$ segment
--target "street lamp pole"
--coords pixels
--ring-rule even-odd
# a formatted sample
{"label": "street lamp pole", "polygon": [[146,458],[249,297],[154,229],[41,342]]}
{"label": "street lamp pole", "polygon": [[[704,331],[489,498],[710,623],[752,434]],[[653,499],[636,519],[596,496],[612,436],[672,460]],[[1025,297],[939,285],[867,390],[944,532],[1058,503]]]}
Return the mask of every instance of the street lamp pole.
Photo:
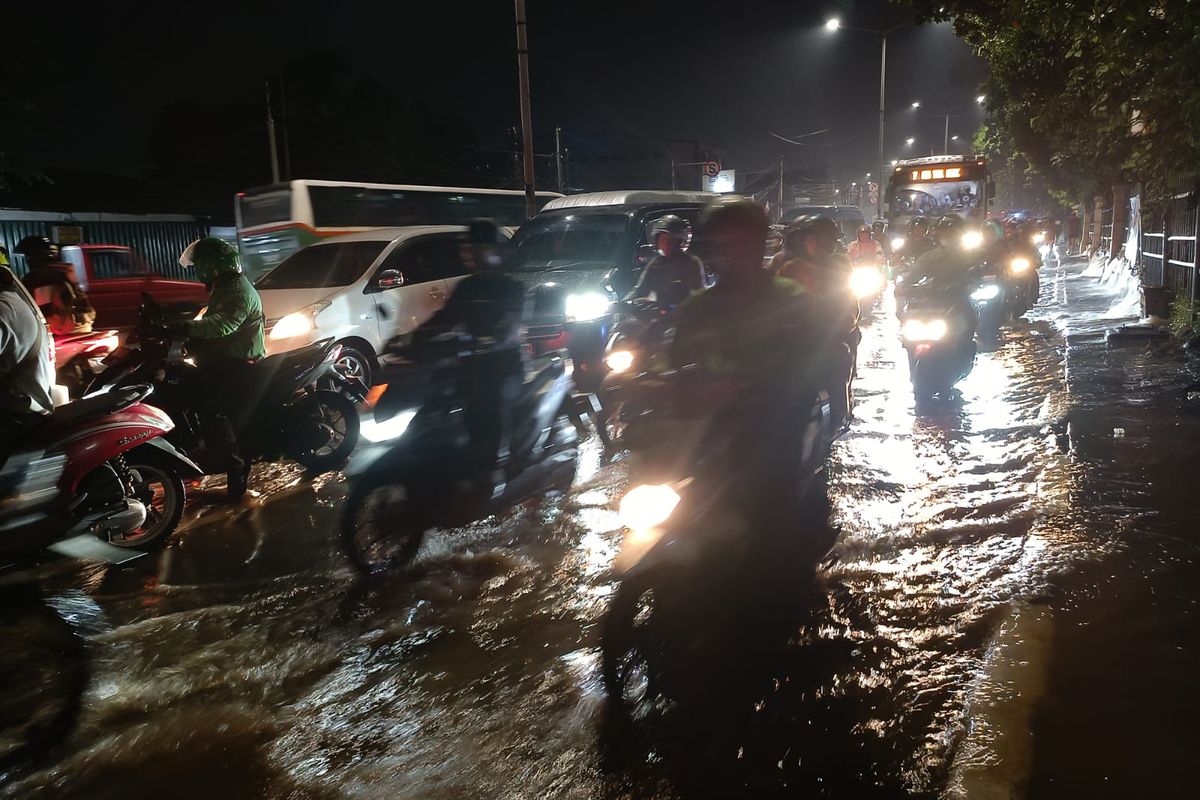
{"label": "street lamp pole", "polygon": [[878,147],[879,165],[877,185],[876,219],[883,219],[884,146],[885,134],[885,116],[886,112],[885,103],[887,40],[888,32],[884,32],[881,37],[880,99],[879,104],[879,140]]}
{"label": "street lamp pole", "polygon": [[528,64],[528,50],[526,25],[525,0],[515,0],[515,7],[519,80],[520,117],[522,136],[523,166],[523,178],[527,217],[532,218],[537,212],[535,186],[530,98],[530,86]]}
{"label": "street lamp pole", "polygon": [[950,115],[948,112],[945,116],[944,143],[944,149],[943,154],[948,156],[949,130]]}

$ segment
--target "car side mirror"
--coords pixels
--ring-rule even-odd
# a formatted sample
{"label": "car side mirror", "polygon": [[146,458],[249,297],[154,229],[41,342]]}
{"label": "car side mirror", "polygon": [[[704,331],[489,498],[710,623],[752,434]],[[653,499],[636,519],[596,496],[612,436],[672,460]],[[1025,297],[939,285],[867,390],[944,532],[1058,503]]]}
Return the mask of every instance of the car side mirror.
{"label": "car side mirror", "polygon": [[405,281],[403,274],[399,270],[389,269],[381,272],[377,278],[376,283],[376,287],[381,290],[385,290],[398,287],[403,285]]}

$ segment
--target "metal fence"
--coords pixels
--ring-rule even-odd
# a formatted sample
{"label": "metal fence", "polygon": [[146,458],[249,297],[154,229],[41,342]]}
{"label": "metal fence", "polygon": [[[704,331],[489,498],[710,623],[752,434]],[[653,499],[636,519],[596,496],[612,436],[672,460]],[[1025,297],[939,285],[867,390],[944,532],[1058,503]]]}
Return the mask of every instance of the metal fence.
{"label": "metal fence", "polygon": [[12,256],[12,265],[17,274],[24,274],[26,268],[23,257],[14,253],[15,245],[25,236],[38,235],[53,239],[53,227],[62,225],[77,226],[82,230],[83,242],[90,244],[106,244],[127,246],[137,251],[155,272],[168,277],[191,278],[178,263],[179,254],[193,241],[208,234],[210,226],[203,220],[177,217],[165,218],[102,215],[109,218],[92,219],[103,216],[93,214],[73,216],[31,212],[28,219],[22,219],[20,212],[7,211],[0,221],[0,245],[4,245]]}
{"label": "metal fence", "polygon": [[1157,219],[1143,218],[1143,232],[1141,238],[1139,271],[1144,285],[1150,287],[1167,287],[1177,296],[1187,296],[1195,303],[1200,286],[1196,280],[1197,262],[1197,237],[1200,232],[1200,210],[1197,191],[1178,193],[1167,202],[1164,213]]}

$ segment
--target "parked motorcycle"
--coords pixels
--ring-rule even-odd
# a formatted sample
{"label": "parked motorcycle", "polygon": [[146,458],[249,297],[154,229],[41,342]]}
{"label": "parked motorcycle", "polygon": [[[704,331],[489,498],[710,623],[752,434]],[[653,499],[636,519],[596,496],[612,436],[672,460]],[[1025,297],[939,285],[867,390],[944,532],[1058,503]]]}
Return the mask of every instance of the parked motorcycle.
{"label": "parked motorcycle", "polygon": [[[704,635],[724,600],[718,586],[695,575],[729,576],[734,564],[777,559],[784,552],[810,574],[829,551],[834,539],[824,520],[806,519],[806,510],[823,506],[823,469],[838,428],[827,393],[795,387],[782,393],[797,402],[783,403],[777,390],[696,380],[683,371],[662,377],[662,394],[651,412],[636,419],[626,435],[633,451],[630,488],[619,504],[619,516],[627,531],[612,569],[620,583],[601,626],[602,678],[610,700],[623,701],[640,689],[670,695],[671,667],[695,668],[695,641]],[[671,654],[686,654],[687,664],[672,663]]]}
{"label": "parked motorcycle", "polygon": [[[335,366],[342,348],[328,339],[298,350],[269,357],[255,366],[256,389],[261,393],[238,436],[238,447],[248,466],[252,460],[276,460],[287,456],[315,473],[342,465],[358,442],[359,418],[355,402],[365,398],[366,389],[360,382],[341,373]],[[221,474],[227,465],[204,446],[204,427],[195,398],[197,366],[184,350],[183,343],[166,336],[158,306],[146,295],[140,312],[141,324],[121,348],[104,361],[104,369],[89,388],[89,395],[115,387],[150,381],[156,387],[155,399],[175,423],[174,441],[198,463],[205,474]]]}
{"label": "parked motorcycle", "polygon": [[117,330],[101,330],[84,333],[63,334],[55,335],[54,339],[57,382],[67,388],[69,398],[77,398],[81,396],[101,369],[103,359],[116,349],[119,343]]}
{"label": "parked motorcycle", "polygon": [[341,544],[353,565],[365,576],[407,565],[416,555],[428,529],[460,526],[508,509],[572,474],[578,436],[568,417],[572,383],[561,358],[554,354],[535,361],[533,373],[521,386],[513,407],[509,459],[502,482],[494,483],[478,479],[478,464],[469,456],[462,390],[456,374],[467,360],[484,355],[487,350],[472,340],[453,340],[423,354],[417,365],[428,379],[402,385],[391,381],[376,405],[372,422],[363,426],[363,436],[372,444],[358,451],[345,473],[351,488],[341,520]]}
{"label": "parked motorcycle", "polygon": [[948,396],[955,384],[967,376],[972,370],[976,353],[975,335],[977,318],[969,296],[971,284],[965,281],[949,286],[936,286],[926,279],[909,288],[901,329],[903,343],[908,355],[910,378],[916,400],[920,403],[938,396]]}

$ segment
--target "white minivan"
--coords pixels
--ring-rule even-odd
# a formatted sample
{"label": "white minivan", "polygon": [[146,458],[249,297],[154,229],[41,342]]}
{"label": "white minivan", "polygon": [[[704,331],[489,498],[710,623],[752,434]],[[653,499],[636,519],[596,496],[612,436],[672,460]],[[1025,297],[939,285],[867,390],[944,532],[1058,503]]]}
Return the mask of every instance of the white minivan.
{"label": "white minivan", "polygon": [[377,229],[333,237],[298,250],[256,282],[266,318],[267,354],[290,351],[322,339],[333,338],[342,345],[340,367],[370,385],[385,343],[394,337],[411,332],[439,309],[467,270],[462,261],[460,248],[467,238],[466,226],[422,226]]}

